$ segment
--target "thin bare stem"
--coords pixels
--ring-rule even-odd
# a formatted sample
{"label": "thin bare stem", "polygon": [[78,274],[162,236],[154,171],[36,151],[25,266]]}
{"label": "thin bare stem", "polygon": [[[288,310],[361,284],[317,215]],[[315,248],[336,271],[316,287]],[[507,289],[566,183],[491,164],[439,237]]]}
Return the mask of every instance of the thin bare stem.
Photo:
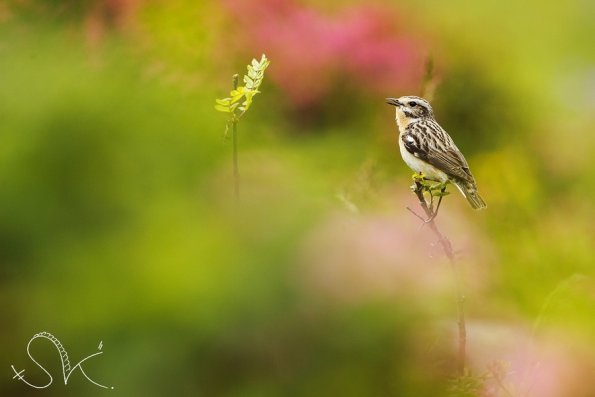
{"label": "thin bare stem", "polygon": [[435,72],[433,57],[430,53],[426,58],[424,66],[424,73],[422,79],[420,90],[420,96],[431,102],[433,100],[437,85],[438,85],[438,79]]}
{"label": "thin bare stem", "polygon": [[[406,209],[412,213],[415,216],[423,222],[425,223],[426,221],[422,216],[418,214],[412,209],[410,207],[406,207]],[[422,225],[423,227],[423,224]]]}
{"label": "thin bare stem", "polygon": [[462,277],[459,266],[457,265],[451,243],[439,230],[435,222],[436,214],[432,206],[431,208],[424,197],[424,186],[419,180],[415,180],[415,187],[413,190],[417,197],[421,206],[427,217],[425,221],[438,239],[444,253],[448,258],[455,275],[456,281],[457,304],[458,314],[458,372],[462,377],[465,372],[466,344],[466,326],[464,308],[465,297],[463,292],[462,281]]}
{"label": "thin bare stem", "polygon": [[[232,135],[233,157],[233,165],[234,187],[234,192],[236,200],[239,200],[240,190],[239,176],[238,157],[237,151],[238,142],[237,129],[238,119],[234,115],[231,122],[232,124]],[[234,73],[233,78],[233,89],[236,90],[238,86],[239,75]]]}

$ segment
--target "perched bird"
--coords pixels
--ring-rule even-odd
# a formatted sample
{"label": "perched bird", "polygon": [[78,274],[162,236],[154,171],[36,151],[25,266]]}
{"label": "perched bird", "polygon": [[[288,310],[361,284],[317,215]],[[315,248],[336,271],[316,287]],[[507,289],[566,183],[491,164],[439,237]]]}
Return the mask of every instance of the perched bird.
{"label": "perched bird", "polygon": [[432,108],[428,102],[422,98],[414,96],[403,96],[399,98],[386,98],[387,103],[396,106],[396,120],[399,131],[398,141],[402,158],[409,167],[417,173],[423,173],[427,179],[443,183],[448,182],[454,183],[473,208],[478,209],[486,208],[486,204],[480,196],[477,190],[477,185],[466,160],[446,131],[435,121]]}

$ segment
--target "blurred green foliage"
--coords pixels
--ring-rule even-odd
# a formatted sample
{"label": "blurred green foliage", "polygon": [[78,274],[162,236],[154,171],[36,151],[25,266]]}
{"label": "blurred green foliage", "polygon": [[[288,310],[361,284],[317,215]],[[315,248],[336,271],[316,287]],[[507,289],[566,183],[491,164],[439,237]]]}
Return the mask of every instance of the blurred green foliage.
{"label": "blurred green foliage", "polygon": [[[213,100],[229,88],[229,76],[245,62],[229,30],[235,15],[220,3],[177,0],[159,3],[99,0],[86,2],[10,1],[0,9],[0,311],[0,395],[31,395],[35,391],[11,378],[10,364],[26,369],[28,378],[43,384],[44,376],[26,357],[25,346],[34,332],[49,331],[60,339],[74,362],[92,353],[102,340],[104,355],[89,364],[89,375],[124,395],[289,396],[436,396],[465,384],[490,388],[496,378],[520,396],[532,373],[555,379],[556,387],[537,376],[531,393],[542,396],[594,394],[588,376],[593,368],[595,324],[593,206],[590,198],[595,191],[593,92],[593,5],[588,2],[404,2],[396,8],[400,33],[426,45],[438,65],[435,114],[468,158],[489,209],[473,213],[456,193],[445,198],[437,221],[459,251],[466,280],[470,377],[453,384],[456,305],[444,259],[433,251],[433,242],[404,207],[416,205],[408,188],[410,173],[397,154],[393,111],[382,102],[384,97],[417,93],[386,86],[386,94],[377,98],[358,79],[341,86],[341,76],[332,76],[338,87],[310,111],[288,112],[292,105],[282,86],[271,84],[253,108],[239,138],[243,186],[241,203],[232,200],[231,144],[222,138],[222,117],[213,110]],[[35,354],[56,377],[44,396],[107,394],[75,373],[67,387],[60,383],[58,358],[50,345],[34,344]],[[320,9],[309,1],[310,12],[331,13],[357,1],[345,1]],[[496,377],[485,364],[506,360],[512,369]],[[521,366],[518,351],[526,363],[545,362],[539,372]],[[295,79],[317,80],[317,71]],[[497,386],[491,395],[507,395]]]}

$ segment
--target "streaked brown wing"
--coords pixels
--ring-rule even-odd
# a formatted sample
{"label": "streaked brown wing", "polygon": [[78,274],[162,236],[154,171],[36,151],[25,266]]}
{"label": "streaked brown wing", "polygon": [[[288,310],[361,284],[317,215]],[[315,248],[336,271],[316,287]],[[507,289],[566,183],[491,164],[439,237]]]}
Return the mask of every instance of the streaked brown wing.
{"label": "streaked brown wing", "polygon": [[456,177],[468,182],[475,183],[474,179],[471,173],[467,162],[461,153],[461,152],[455,149],[450,149],[446,151],[430,150],[426,153],[426,161],[435,167],[441,170],[450,176]]}

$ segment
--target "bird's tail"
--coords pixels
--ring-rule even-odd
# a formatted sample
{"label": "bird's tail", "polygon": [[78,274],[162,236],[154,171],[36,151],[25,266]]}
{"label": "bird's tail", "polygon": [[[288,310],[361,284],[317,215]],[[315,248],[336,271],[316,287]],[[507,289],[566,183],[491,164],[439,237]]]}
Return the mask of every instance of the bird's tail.
{"label": "bird's tail", "polygon": [[478,193],[475,185],[471,183],[457,182],[456,185],[462,194],[469,202],[473,209],[477,210],[486,208],[488,206]]}

